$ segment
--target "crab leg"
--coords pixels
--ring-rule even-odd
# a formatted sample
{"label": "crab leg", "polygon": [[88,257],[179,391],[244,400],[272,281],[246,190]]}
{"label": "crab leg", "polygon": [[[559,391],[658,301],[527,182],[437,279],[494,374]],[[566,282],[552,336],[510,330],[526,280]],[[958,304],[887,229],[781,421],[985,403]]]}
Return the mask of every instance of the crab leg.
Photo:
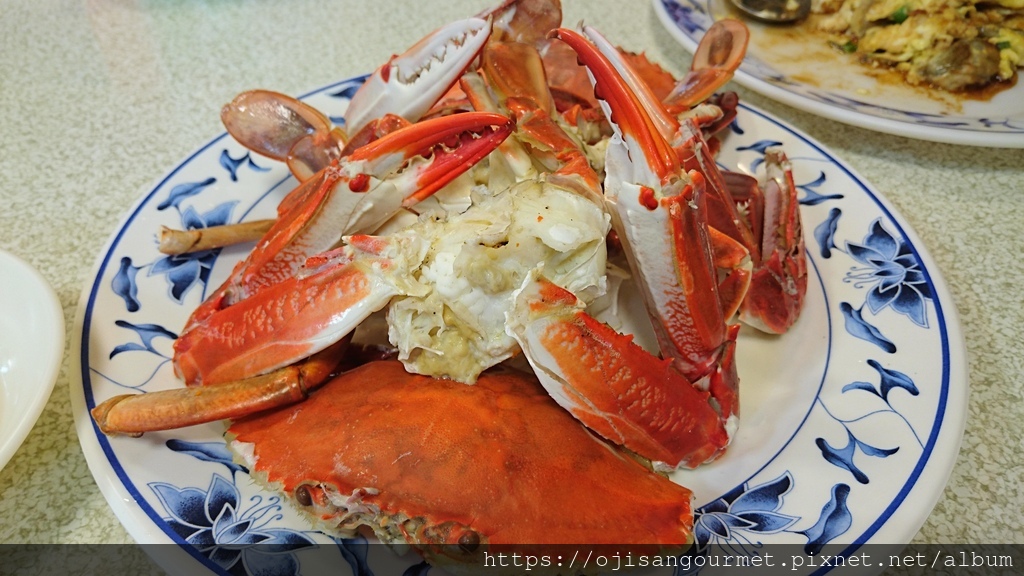
{"label": "crab leg", "polygon": [[752,277],[750,290],[740,309],[740,321],[766,332],[780,334],[788,330],[799,316],[807,287],[807,267],[797,191],[787,157],[780,148],[768,148],[765,155],[766,179],[762,195],[756,196],[763,204],[758,211],[762,213],[764,225],[759,231],[761,260]]}
{"label": "crab leg", "polygon": [[392,273],[393,269],[403,270],[415,266],[424,256],[427,245],[412,238],[395,239],[389,242],[365,236],[352,236],[346,246],[310,259],[305,267],[293,276],[263,290],[258,294],[219,311],[207,321],[182,334],[174,343],[176,370],[187,383],[208,385],[237,380],[264,373],[292,364],[335,343],[349,333],[372,313],[384,307],[394,295],[416,291],[401,282],[401,275]]}
{"label": "crab leg", "polygon": [[[738,311],[741,322],[764,332],[778,334],[785,333],[799,317],[807,284],[807,267],[797,193],[788,159],[779,147],[766,149],[765,160],[766,177],[762,188],[754,177],[719,171],[701,131],[691,120],[684,120],[679,133],[688,137],[678,149],[685,168],[698,171],[707,176],[710,192],[708,218],[712,231],[723,231],[722,237],[713,242],[715,252],[731,251],[731,256],[716,256],[716,265],[723,274],[719,284],[719,291],[726,318],[730,318]],[[741,252],[749,252],[749,259],[743,259]],[[737,263],[732,267],[727,263],[731,260]]]}
{"label": "crab leg", "polygon": [[718,20],[709,28],[694,54],[689,72],[665,99],[665,103],[670,106],[692,107],[706,100],[719,88],[726,84],[733,76],[745,55],[749,37],[749,31],[743,23],[736,19],[726,18]]}
{"label": "crab leg", "polygon": [[[480,73],[466,74],[460,82],[469,101],[475,109],[506,113],[516,121],[516,133],[499,147],[501,158],[492,158],[492,173],[496,165],[503,164],[509,167],[513,181],[535,179],[542,173],[548,183],[577,192],[600,206],[602,204],[599,178],[577,141],[570,137],[554,117],[557,113],[546,82],[542,59],[536,47],[531,44],[517,41],[492,41],[483,48]],[[506,3],[520,9],[524,7],[516,2]]]}
{"label": "crab leg", "polygon": [[346,138],[341,130],[333,126],[329,118],[317,109],[290,96],[267,90],[251,90],[240,94],[221,109],[221,120],[230,135],[248,149],[268,157],[287,163],[293,175],[300,181],[304,181],[339,157]]}
{"label": "crab leg", "polygon": [[609,61],[629,88],[641,102],[665,138],[672,141],[679,119],[684,116],[695,117],[702,126],[719,121],[723,111],[713,107],[701,107],[702,103],[706,101],[732,78],[745,53],[749,38],[749,31],[742,22],[732,19],[723,19],[715,22],[705,35],[697,49],[688,72],[663,99],[656,96],[643,77],[614,45],[592,26],[583,26],[583,33]]}
{"label": "crab leg", "polygon": [[181,230],[161,227],[158,237],[158,248],[161,253],[171,255],[191,253],[257,240],[265,234],[273,224],[274,220],[259,220],[234,224],[215,226],[197,229]]}
{"label": "crab leg", "polygon": [[348,345],[348,339],[344,339],[300,363],[266,374],[213,387],[178,388],[143,394],[115,396],[96,406],[90,413],[103,434],[119,434],[139,437],[143,432],[174,429],[229,418],[234,418],[295,403],[305,399],[312,390],[326,382],[338,366]]}

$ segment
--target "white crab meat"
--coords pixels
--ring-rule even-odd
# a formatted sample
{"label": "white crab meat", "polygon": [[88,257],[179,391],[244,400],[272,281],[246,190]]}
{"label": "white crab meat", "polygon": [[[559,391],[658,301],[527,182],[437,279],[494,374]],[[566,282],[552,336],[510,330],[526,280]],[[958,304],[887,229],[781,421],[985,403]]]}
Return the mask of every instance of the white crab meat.
{"label": "white crab meat", "polygon": [[491,196],[483,186],[474,190],[474,204],[462,213],[426,217],[400,234],[412,234],[429,241],[431,247],[424,261],[410,275],[428,288],[426,295],[395,298],[388,312],[389,338],[408,371],[473,383],[481,371],[518,353],[518,344],[505,331],[505,313],[512,308],[512,294],[531,270],[540,269],[545,276],[588,302],[606,293],[606,237],[610,228],[609,216],[593,202],[577,194],[542,181],[529,180]]}

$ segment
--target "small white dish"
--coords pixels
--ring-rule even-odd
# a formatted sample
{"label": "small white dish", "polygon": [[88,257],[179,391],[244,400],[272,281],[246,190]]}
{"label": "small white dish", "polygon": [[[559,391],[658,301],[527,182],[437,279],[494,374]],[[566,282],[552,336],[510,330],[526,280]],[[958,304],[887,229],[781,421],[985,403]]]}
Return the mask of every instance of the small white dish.
{"label": "small white dish", "polygon": [[23,442],[45,407],[56,381],[64,349],[64,321],[62,308],[56,294],[45,279],[32,266],[15,256],[0,249],[0,470],[5,466]]}
{"label": "small white dish", "polygon": [[[752,34],[746,57],[734,76],[736,82],[765,96],[806,112],[865,129],[917,139],[963,145],[1003,148],[1024,148],[1024,81],[997,94],[987,101],[963,100],[939,94],[930,94],[903,84],[880,79],[868,68],[837,55],[817,36],[801,34],[800,28],[779,27],[747,21]],[[653,0],[653,6],[663,26],[682,46],[692,53],[705,32],[715,20],[732,15],[726,0]]]}

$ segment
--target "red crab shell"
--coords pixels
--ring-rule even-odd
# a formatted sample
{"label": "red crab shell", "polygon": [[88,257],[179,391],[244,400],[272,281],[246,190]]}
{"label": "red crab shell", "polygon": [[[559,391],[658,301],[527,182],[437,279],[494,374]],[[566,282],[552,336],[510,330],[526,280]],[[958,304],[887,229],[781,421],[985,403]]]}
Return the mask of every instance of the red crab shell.
{"label": "red crab shell", "polygon": [[631,552],[681,548],[692,540],[691,491],[643,468],[637,461],[597,439],[554,402],[533,378],[513,371],[485,373],[474,386],[407,373],[398,361],[374,361],[337,377],[299,405],[234,422],[229,431],[235,450],[244,456],[254,476],[281,491],[325,528],[349,534],[361,525],[369,526],[384,541],[408,541],[434,564],[479,562],[485,550],[538,550],[548,543],[630,545]]}

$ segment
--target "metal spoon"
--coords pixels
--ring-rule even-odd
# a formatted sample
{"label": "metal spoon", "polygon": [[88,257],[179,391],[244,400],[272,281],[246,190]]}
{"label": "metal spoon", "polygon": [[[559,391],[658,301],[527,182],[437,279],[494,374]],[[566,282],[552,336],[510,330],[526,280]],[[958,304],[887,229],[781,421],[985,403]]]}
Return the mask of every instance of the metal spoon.
{"label": "metal spoon", "polygon": [[762,22],[777,24],[796,22],[807,17],[811,7],[811,0],[731,0],[732,4],[745,15]]}

